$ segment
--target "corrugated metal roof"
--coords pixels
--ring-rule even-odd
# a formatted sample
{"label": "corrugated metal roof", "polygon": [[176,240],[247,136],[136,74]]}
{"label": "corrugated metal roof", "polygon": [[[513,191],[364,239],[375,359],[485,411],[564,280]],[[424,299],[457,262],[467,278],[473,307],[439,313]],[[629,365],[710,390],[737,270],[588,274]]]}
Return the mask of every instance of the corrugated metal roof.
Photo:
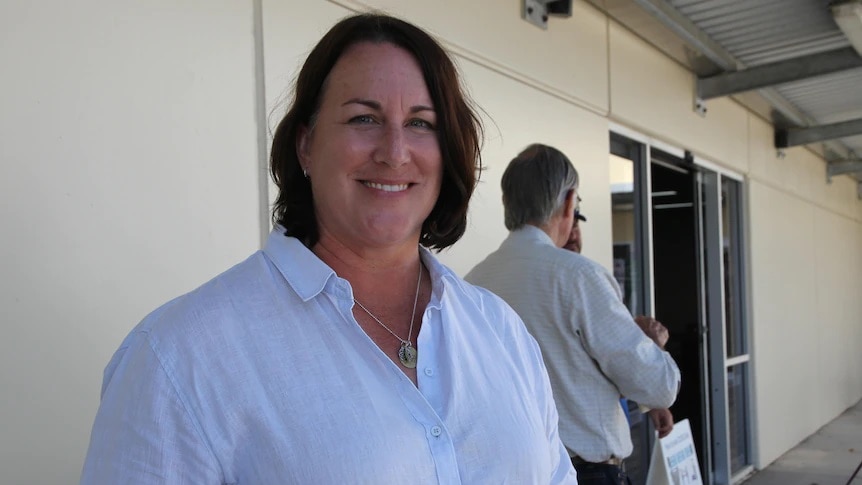
{"label": "corrugated metal roof", "polygon": [[[670,0],[670,4],[746,67],[772,63],[805,55],[821,53],[850,46],[850,44],[833,19],[827,0]],[[776,86],[777,91],[809,117],[823,124],[862,118],[862,68]],[[862,154],[862,144],[857,136],[842,140],[846,145],[858,154]]]}
{"label": "corrugated metal roof", "polygon": [[833,20],[826,1],[798,0],[671,0],[671,4],[714,40],[748,67],[782,60],[807,54],[812,54],[849,46],[848,42]]}
{"label": "corrugated metal roof", "polygon": [[786,84],[777,88],[784,97],[820,123],[831,123],[849,119],[862,118],[862,69],[855,69],[830,75]]}

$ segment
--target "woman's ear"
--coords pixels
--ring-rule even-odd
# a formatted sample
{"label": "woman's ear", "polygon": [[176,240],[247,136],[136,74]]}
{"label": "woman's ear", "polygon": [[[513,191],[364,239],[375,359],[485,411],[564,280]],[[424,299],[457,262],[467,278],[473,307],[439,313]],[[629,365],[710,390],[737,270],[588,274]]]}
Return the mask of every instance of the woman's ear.
{"label": "woman's ear", "polygon": [[310,162],[308,154],[311,134],[310,131],[306,125],[301,125],[297,131],[296,140],[296,154],[302,169],[304,172],[308,172]]}

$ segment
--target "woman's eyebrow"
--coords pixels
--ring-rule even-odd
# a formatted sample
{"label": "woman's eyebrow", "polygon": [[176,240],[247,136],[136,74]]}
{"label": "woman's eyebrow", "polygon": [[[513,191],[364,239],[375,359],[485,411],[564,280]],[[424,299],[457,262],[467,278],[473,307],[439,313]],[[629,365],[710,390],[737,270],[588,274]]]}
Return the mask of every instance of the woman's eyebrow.
{"label": "woman's eyebrow", "polygon": [[341,104],[344,106],[351,104],[358,104],[363,105],[376,110],[380,110],[381,106],[379,102],[371,100],[359,98],[352,98]]}
{"label": "woman's eyebrow", "polygon": [[421,105],[411,106],[410,111],[411,113],[415,113],[424,111],[428,111],[435,112],[434,108],[433,108],[429,106]]}
{"label": "woman's eyebrow", "polygon": [[[352,104],[359,104],[370,108],[376,110],[381,110],[381,105],[379,102],[372,100],[360,98],[352,98],[342,103],[342,106],[346,106]],[[434,108],[430,106],[422,105],[415,105],[410,108],[410,113],[414,113],[426,111],[435,112]]]}

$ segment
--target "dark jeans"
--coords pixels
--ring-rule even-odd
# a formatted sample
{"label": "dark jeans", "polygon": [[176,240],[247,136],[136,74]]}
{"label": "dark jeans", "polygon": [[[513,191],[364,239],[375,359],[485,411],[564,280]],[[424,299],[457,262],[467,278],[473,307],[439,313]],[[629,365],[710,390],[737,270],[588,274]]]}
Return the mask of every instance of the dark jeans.
{"label": "dark jeans", "polygon": [[630,480],[621,467],[607,464],[580,463],[574,466],[577,472],[578,485],[632,485]]}

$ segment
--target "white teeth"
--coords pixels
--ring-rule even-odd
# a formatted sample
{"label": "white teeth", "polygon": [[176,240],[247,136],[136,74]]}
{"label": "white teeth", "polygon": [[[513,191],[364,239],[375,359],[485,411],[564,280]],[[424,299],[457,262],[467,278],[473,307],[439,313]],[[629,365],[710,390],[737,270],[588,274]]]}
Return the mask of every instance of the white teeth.
{"label": "white teeth", "polygon": [[365,186],[379,190],[390,192],[397,192],[405,190],[409,187],[409,184],[403,184],[389,185],[370,182],[362,182]]}

